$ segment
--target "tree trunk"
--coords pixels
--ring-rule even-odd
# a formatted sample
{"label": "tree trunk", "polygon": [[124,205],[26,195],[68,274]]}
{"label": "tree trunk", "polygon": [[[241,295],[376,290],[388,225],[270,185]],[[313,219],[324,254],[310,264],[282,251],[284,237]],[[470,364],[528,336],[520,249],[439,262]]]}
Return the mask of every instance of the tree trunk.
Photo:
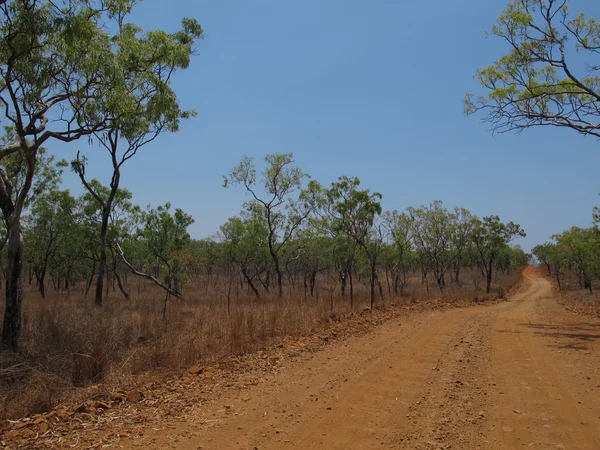
{"label": "tree trunk", "polygon": [[247,283],[249,287],[252,291],[256,297],[259,297],[259,292],[255,286],[254,285],[251,278],[248,276],[246,271],[242,269],[242,273],[247,282]]}
{"label": "tree trunk", "polygon": [[375,293],[376,273],[376,268],[374,263],[371,263],[371,273],[370,294],[370,300],[371,308],[375,307],[374,306],[375,300]]}
{"label": "tree trunk", "polygon": [[93,278],[95,274],[95,264],[94,262],[94,267],[91,272],[90,275],[90,276],[86,284],[85,295],[87,296],[93,282]]}
{"label": "tree trunk", "polygon": [[307,276],[305,273],[303,276],[303,280],[304,296],[304,300],[308,299],[307,298],[308,285],[307,280]]}
{"label": "tree trunk", "polygon": [[439,273],[439,271],[436,275],[436,281],[438,285],[440,291],[442,291],[445,287],[445,276],[444,272]]}
{"label": "tree trunk", "polygon": [[341,289],[341,297],[345,299],[346,293],[347,273],[344,271],[343,271],[341,273],[340,271]]}
{"label": "tree trunk", "polygon": [[278,268],[277,270],[277,280],[278,292],[278,296],[281,297],[283,296],[283,288],[282,286],[283,274]]}
{"label": "tree trunk", "polygon": [[486,268],[486,273],[487,271],[486,278],[486,293],[490,293],[491,292],[491,288],[492,278],[493,268],[491,264],[490,265],[490,266]]}
{"label": "tree trunk", "polygon": [[349,274],[350,292],[350,300],[351,310],[353,310],[354,306],[354,299],[353,282],[353,278],[352,271],[350,271]]}
{"label": "tree trunk", "polygon": [[107,263],[107,257],[106,240],[108,228],[109,212],[105,208],[102,217],[102,221],[100,233],[100,258],[97,278],[96,281],[96,287],[94,305],[97,307],[102,307],[104,281]]}
{"label": "tree trunk", "polygon": [[590,294],[593,294],[593,290],[592,283],[591,279],[586,275],[584,275],[584,280],[585,288],[588,289]]}
{"label": "tree trunk", "polygon": [[[379,290],[380,298],[383,302],[384,298],[384,292],[382,283],[377,272],[376,273],[376,280]],[[389,285],[389,279],[388,281],[388,287]],[[390,295],[391,297],[391,294]]]}
{"label": "tree trunk", "polygon": [[120,276],[116,270],[113,271],[113,272],[117,282],[119,289],[125,298],[128,300],[130,299],[129,295],[125,288],[123,284]]}
{"label": "tree trunk", "polygon": [[38,282],[38,288],[41,298],[44,299],[46,298],[45,287],[45,271],[42,271],[38,276],[36,273],[36,277]]}
{"label": "tree trunk", "polygon": [[8,232],[7,257],[6,284],[6,302],[2,334],[2,343],[6,346],[14,351],[18,350],[18,344],[20,335],[21,327],[22,286],[21,285],[23,245],[20,220],[18,216],[12,219]]}
{"label": "tree trunk", "polygon": [[391,299],[392,296],[391,285],[388,268],[386,267],[385,271],[386,277],[387,286],[388,290],[388,294]]}

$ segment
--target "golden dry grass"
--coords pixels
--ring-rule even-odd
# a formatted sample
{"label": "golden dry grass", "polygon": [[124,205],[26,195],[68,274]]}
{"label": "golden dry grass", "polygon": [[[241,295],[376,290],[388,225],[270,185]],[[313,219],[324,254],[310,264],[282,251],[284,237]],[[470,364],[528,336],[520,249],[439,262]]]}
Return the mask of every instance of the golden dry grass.
{"label": "golden dry grass", "polygon": [[[256,351],[286,336],[311,334],[330,322],[332,314],[340,316],[350,311],[349,299],[340,297],[339,288],[331,278],[323,276],[319,281],[315,297],[305,296],[300,281],[287,284],[283,299],[271,294],[256,298],[236,283],[230,291],[230,279],[214,277],[198,279],[184,290],[185,300],[171,300],[168,305],[167,320],[163,320],[164,295],[156,286],[130,281],[131,299],[126,301],[117,290],[110,290],[103,309],[93,307],[91,294],[87,299],[80,288],[66,295],[50,291],[47,300],[40,299],[31,286],[28,290],[23,310],[23,330],[20,355],[2,352],[0,362],[0,419],[19,417],[48,410],[65,399],[87,394],[83,387],[98,383],[105,387],[123,384],[141,374],[171,373],[196,364],[204,365],[228,356]],[[425,287],[417,276],[411,277],[401,299],[391,299],[401,303],[435,299],[451,303],[458,300],[482,301],[489,297],[482,290],[483,282],[478,272],[463,273],[461,287],[451,283],[442,294],[435,286]],[[502,297],[505,291],[519,279],[519,274],[496,276],[494,297]],[[368,289],[364,284],[356,283],[354,309],[358,310],[369,306]],[[390,302],[390,298],[384,278],[385,302]]]}

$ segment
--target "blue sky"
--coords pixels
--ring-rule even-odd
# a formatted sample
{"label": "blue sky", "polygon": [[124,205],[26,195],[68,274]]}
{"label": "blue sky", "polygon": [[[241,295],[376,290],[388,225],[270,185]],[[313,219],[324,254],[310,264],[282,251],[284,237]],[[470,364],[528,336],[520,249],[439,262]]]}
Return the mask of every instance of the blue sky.
{"label": "blue sky", "polygon": [[[306,0],[299,2],[276,0],[233,1],[229,0],[146,0],[139,5],[133,20],[143,27],[175,30],[184,16],[197,17],[206,32],[190,68],[176,77],[175,86],[185,107],[197,109],[199,116],[183,124],[179,133],[161,136],[124,167],[122,186],[131,190],[137,203],[157,205],[170,201],[196,218],[190,232],[197,238],[209,236],[229,217],[238,213],[245,198],[240,188],[222,189],[222,177],[246,154],[259,160],[270,152],[294,152],[298,164],[315,179],[328,184],[340,175],[358,176],[364,186],[383,193],[384,208],[398,210],[440,199],[449,207],[462,206],[481,216],[492,214],[520,223],[529,235],[518,243],[527,249],[572,225],[590,226],[592,206],[600,204],[600,142],[565,130],[537,129],[518,134],[491,135],[489,126],[463,114],[462,101],[466,92],[479,89],[473,76],[477,68],[491,64],[508,49],[500,40],[485,35],[506,4],[506,0],[423,0],[416,2],[393,0]],[[66,146],[54,144],[49,148],[60,156],[71,160],[78,149],[85,151],[90,160],[89,173],[108,184],[108,156],[98,148],[88,148],[84,141]],[[600,17],[600,5],[594,0],[572,1],[573,10]],[[75,192],[82,191],[74,174],[65,174],[65,184]]]}

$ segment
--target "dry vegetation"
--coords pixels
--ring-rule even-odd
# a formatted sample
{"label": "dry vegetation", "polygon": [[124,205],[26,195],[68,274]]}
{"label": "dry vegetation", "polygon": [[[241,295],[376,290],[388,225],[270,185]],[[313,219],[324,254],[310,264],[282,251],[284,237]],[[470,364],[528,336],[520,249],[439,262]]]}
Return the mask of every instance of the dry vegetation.
{"label": "dry vegetation", "polygon": [[591,281],[592,287],[592,294],[588,288],[581,287],[579,278],[576,273],[572,272],[562,273],[561,280],[562,290],[559,292],[558,286],[556,282],[555,275],[548,275],[546,269],[543,270],[555,286],[555,290],[561,294],[557,296],[562,305],[571,311],[597,317],[600,317],[600,280]]}
{"label": "dry vegetation", "polygon": [[[140,375],[169,376],[195,364],[204,366],[229,356],[252,352],[276,343],[285,337],[308,335],[326,327],[334,320],[344,322],[344,315],[350,311],[348,299],[341,299],[335,285],[326,285],[330,278],[322,277],[315,298],[291,295],[289,287],[282,300],[274,295],[255,298],[244,289],[232,287],[228,314],[227,292],[229,283],[223,279],[199,279],[187,289],[185,300],[169,301],[166,322],[162,318],[164,299],[162,291],[151,285],[143,285],[139,292],[132,293],[131,301],[124,302],[118,291],[110,291],[104,309],[94,308],[90,299],[75,291],[69,295],[52,293],[45,301],[32,293],[24,305],[23,318],[24,331],[20,355],[3,353],[0,374],[0,417],[4,420],[48,411],[61,402],[80,400],[89,395],[86,386],[101,384],[104,388],[135,384]],[[460,287],[452,284],[443,292],[421,284],[418,277],[411,278],[403,297],[377,303],[389,305],[436,301],[443,305],[465,300],[475,302],[501,297],[519,278],[517,273],[507,274],[498,273],[493,294],[484,294],[481,273],[465,271]],[[362,310],[369,305],[368,288],[362,283],[356,286],[354,310]]]}

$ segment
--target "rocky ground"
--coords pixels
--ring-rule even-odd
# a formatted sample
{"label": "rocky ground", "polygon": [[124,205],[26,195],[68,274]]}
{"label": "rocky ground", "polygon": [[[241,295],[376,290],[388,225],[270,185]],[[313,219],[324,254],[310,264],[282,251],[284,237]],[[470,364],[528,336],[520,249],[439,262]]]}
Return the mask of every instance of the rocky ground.
{"label": "rocky ground", "polygon": [[8,448],[70,448],[293,449],[403,448],[412,449],[598,449],[600,444],[600,320],[570,312],[558,303],[549,281],[530,268],[520,289],[510,297],[510,301],[462,308],[446,307],[434,303],[360,312],[335,322],[314,336],[286,340],[283,344],[254,354],[232,358],[210,367],[192,367],[177,377],[147,380],[115,392],[98,392],[95,399],[81,404],[61,406],[48,414],[10,423],[2,432],[2,445]]}

